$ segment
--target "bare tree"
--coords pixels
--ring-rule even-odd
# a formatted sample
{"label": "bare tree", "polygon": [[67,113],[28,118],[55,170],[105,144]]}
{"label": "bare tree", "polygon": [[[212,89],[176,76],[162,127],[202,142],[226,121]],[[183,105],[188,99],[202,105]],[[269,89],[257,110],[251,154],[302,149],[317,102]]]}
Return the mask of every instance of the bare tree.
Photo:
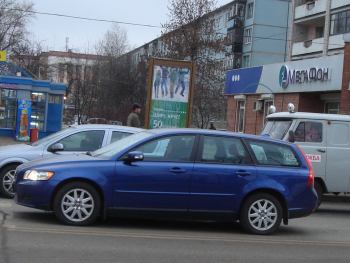
{"label": "bare tree", "polygon": [[145,103],[146,93],[145,82],[146,84],[146,63],[144,62],[140,63],[136,69],[132,66],[130,54],[124,54],[129,47],[126,32],[119,27],[115,26],[111,30],[107,31],[103,39],[98,44],[97,49],[100,54],[104,56],[104,60],[100,62],[99,73],[99,82],[97,98],[98,102],[98,106],[95,110],[96,117],[102,117],[121,121],[125,123],[127,116],[130,111],[132,104],[136,102],[143,104]]}
{"label": "bare tree", "polygon": [[164,26],[166,29],[162,37],[162,40],[166,46],[164,56],[176,59],[185,59],[193,61],[196,65],[195,88],[193,111],[193,125],[202,128],[207,127],[211,119],[222,119],[224,111],[223,99],[223,89],[222,85],[223,81],[222,67],[222,63],[215,58],[217,54],[224,51],[224,40],[222,35],[216,33],[214,19],[210,16],[210,12],[215,8],[216,0],[171,0],[169,4],[169,20]]}
{"label": "bare tree", "polygon": [[14,52],[20,50],[23,43],[27,41],[27,34],[26,25],[33,16],[33,4],[30,2],[26,2],[20,3],[14,0],[0,0],[0,50],[5,50]]}
{"label": "bare tree", "polygon": [[128,44],[127,35],[126,31],[122,29],[116,24],[114,24],[111,29],[106,32],[102,40],[100,40],[96,48],[98,54],[105,56],[117,58],[123,54],[127,51],[129,45]]}

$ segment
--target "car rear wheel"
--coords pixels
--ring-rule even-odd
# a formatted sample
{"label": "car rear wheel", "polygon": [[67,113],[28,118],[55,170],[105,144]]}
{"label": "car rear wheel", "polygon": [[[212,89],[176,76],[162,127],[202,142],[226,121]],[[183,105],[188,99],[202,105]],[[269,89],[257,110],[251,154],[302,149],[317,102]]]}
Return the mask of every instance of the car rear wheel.
{"label": "car rear wheel", "polygon": [[54,211],[58,219],[62,222],[66,224],[80,226],[89,225],[94,223],[98,218],[100,214],[101,204],[101,199],[98,193],[94,187],[89,184],[82,182],[73,182],[63,186],[57,193],[54,202]]}
{"label": "car rear wheel", "polygon": [[266,193],[259,193],[251,196],[245,201],[241,210],[240,219],[241,224],[246,231],[250,233],[257,234],[270,234],[276,231],[279,227],[281,223],[283,210],[281,205],[279,201],[273,195]]}
{"label": "car rear wheel", "polygon": [[1,181],[0,187],[0,191],[1,195],[7,198],[13,198],[15,194],[14,190],[15,176],[15,171],[18,165],[10,165],[1,170],[0,175],[0,183]]}

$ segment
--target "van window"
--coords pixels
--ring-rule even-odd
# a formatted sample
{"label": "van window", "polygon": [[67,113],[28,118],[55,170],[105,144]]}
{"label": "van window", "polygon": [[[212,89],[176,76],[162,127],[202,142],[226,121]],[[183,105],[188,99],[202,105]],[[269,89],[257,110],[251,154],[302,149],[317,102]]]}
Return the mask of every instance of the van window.
{"label": "van window", "polygon": [[249,144],[254,154],[258,164],[262,165],[283,166],[287,166],[296,167],[300,166],[298,160],[290,147],[286,145],[280,145],[275,143],[255,141],[248,141],[248,145]]}
{"label": "van window", "polygon": [[291,125],[292,121],[290,120],[268,120],[261,134],[264,135],[269,135],[271,138],[276,139],[283,139],[283,138],[289,129],[289,128]]}
{"label": "van window", "polygon": [[314,143],[323,141],[322,124],[323,123],[317,122],[312,122],[306,121],[308,122],[300,122],[295,132],[295,141],[298,142],[314,142]]}

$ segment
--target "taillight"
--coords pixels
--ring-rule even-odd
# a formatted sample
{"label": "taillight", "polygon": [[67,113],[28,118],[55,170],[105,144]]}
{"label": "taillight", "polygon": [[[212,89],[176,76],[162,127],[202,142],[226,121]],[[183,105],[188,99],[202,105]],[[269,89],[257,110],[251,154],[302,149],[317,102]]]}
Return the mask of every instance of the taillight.
{"label": "taillight", "polygon": [[309,160],[303,150],[297,145],[298,148],[302,154],[307,163],[307,164],[309,171],[307,183],[307,186],[311,188],[312,187],[314,186],[314,172],[311,161]]}

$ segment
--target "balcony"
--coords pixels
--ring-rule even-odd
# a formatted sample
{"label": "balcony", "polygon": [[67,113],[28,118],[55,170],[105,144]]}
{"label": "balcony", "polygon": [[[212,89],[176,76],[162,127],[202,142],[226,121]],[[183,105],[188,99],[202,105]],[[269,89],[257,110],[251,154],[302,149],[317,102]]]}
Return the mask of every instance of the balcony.
{"label": "balcony", "polygon": [[324,38],[316,38],[316,39],[300,42],[293,43],[292,52],[292,56],[306,55],[306,54],[323,52]]}
{"label": "balcony", "polygon": [[327,2],[327,0],[309,0],[305,1],[305,4],[295,7],[295,14],[294,18],[295,20],[310,16],[316,15],[319,14],[326,12]]}
{"label": "balcony", "polygon": [[344,6],[349,5],[349,1],[347,0],[332,0],[331,5],[331,9],[334,9],[339,8]]}
{"label": "balcony", "polygon": [[341,34],[338,34],[340,35],[334,35],[329,37],[329,41],[328,48],[329,50],[336,49],[341,49],[345,47],[345,43],[343,37],[345,35]]}

